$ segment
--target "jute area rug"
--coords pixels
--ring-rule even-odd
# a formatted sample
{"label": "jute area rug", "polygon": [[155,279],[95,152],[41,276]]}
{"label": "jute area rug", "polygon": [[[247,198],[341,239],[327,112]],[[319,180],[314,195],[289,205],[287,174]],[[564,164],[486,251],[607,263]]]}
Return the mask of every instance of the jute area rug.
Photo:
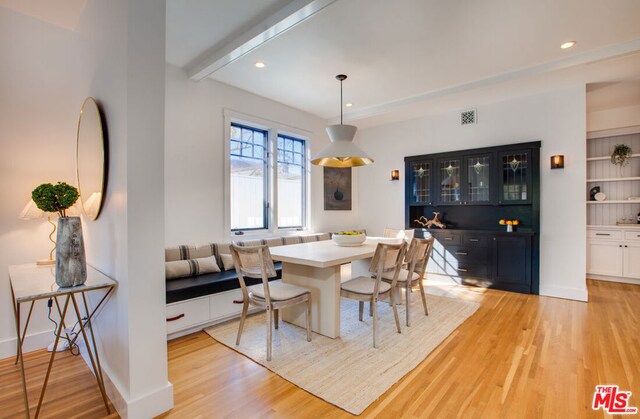
{"label": "jute area rug", "polygon": [[372,340],[372,319],[368,314],[368,304],[365,305],[364,322],[358,321],[358,302],[342,298],[341,306],[341,338],[333,339],[313,333],[312,342],[306,342],[306,330],[280,320],[280,329],[274,331],[272,361],[266,362],[266,312],[247,317],[240,345],[235,345],[239,319],[211,327],[205,331],[217,341],[239,352],[310,393],[352,414],[359,415],[388,389],[414,368],[453,331],[476,311],[478,303],[445,297],[428,295],[429,316],[425,316],[419,294],[411,294],[412,327],[405,327],[405,306],[398,306],[402,330],[402,335],[397,333],[390,304],[379,302],[379,347],[374,350]]}

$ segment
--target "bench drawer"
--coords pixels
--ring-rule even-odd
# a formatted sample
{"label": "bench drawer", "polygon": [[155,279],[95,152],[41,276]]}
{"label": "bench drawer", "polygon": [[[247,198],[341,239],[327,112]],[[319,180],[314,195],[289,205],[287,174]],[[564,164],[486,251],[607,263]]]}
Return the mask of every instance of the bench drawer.
{"label": "bench drawer", "polygon": [[177,331],[202,323],[207,322],[210,318],[210,309],[209,297],[204,297],[183,302],[167,305],[166,311],[167,325],[167,332],[170,333]]}
{"label": "bench drawer", "polygon": [[624,234],[624,239],[627,240],[636,241],[640,241],[640,229],[637,231],[625,231]]}

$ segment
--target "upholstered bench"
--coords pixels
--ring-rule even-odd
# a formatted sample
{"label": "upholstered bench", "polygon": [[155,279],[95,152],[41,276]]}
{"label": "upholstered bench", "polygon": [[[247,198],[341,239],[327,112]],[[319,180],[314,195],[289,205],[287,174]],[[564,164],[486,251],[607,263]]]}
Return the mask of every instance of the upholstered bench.
{"label": "upholstered bench", "polygon": [[[211,243],[202,245],[184,245],[165,248],[167,281],[166,286],[167,318],[167,330],[171,338],[186,334],[213,324],[228,320],[239,315],[241,307],[232,301],[242,299],[240,286],[231,257],[228,243]],[[239,246],[251,246],[265,244],[271,247],[331,239],[331,233],[277,237],[253,240],[238,240],[233,242]],[[270,280],[275,280],[281,278],[281,263],[275,262],[277,277]],[[247,279],[247,285],[260,284],[260,280]]]}

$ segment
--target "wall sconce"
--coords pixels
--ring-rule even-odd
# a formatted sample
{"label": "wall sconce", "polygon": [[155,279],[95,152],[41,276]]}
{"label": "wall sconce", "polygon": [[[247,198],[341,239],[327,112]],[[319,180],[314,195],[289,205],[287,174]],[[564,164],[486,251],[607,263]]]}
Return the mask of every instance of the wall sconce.
{"label": "wall sconce", "polygon": [[555,156],[551,156],[550,161],[551,159],[551,169],[563,169],[564,167],[564,155],[553,155]]}
{"label": "wall sconce", "polygon": [[392,170],[391,175],[391,179],[392,181],[396,181],[400,179],[400,177],[399,170]]}

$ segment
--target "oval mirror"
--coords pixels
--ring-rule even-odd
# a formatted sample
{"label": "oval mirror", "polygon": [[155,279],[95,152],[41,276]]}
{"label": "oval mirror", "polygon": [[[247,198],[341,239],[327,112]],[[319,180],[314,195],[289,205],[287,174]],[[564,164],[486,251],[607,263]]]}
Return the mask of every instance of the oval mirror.
{"label": "oval mirror", "polygon": [[96,220],[102,209],[107,180],[107,152],[106,129],[99,107],[95,100],[89,96],[83,103],[78,124],[77,137],[77,179],[81,205],[84,213],[91,220]]}

